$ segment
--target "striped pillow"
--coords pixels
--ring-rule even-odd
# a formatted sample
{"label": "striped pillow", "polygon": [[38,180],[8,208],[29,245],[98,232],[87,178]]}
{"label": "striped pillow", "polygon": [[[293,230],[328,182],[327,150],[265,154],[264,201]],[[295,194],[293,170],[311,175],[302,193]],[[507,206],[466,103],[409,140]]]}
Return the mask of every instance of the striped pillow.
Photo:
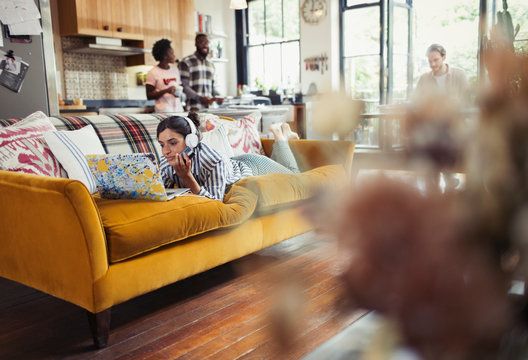
{"label": "striped pillow", "polygon": [[69,178],[81,181],[88,189],[92,193],[97,192],[97,186],[84,155],[92,154],[99,155],[106,153],[99,138],[90,124],[78,130],[68,131],[51,131],[44,134],[45,139],[54,155],[61,164],[68,174]]}

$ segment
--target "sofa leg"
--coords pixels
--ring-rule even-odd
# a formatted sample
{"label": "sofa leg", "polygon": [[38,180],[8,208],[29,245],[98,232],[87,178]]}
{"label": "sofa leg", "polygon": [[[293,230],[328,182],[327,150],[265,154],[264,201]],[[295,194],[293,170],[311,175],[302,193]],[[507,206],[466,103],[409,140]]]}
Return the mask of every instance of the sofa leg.
{"label": "sofa leg", "polygon": [[111,308],[105,310],[98,313],[87,312],[89,324],[91,330],[94,343],[97,348],[103,348],[107,346],[108,342],[110,325],[111,313]]}

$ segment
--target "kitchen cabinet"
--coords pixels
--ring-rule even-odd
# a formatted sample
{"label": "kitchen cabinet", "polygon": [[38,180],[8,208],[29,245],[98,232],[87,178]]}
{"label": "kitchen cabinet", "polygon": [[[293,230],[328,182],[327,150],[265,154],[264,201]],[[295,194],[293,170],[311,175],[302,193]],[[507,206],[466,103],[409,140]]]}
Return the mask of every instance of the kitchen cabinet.
{"label": "kitchen cabinet", "polygon": [[178,60],[195,52],[195,45],[194,0],[170,0],[171,13],[175,16],[174,18],[178,20],[172,24],[171,32],[172,40],[175,42],[179,43],[178,49],[174,48],[176,56]]}
{"label": "kitchen cabinet", "polygon": [[[194,0],[142,0],[143,24],[144,48],[151,50],[155,42],[162,38],[166,38],[172,41],[172,45],[176,58],[179,59],[194,52],[195,48],[194,43]],[[149,53],[127,57],[127,66],[140,65],[157,65],[158,62],[154,60],[153,55]]]}
{"label": "kitchen cabinet", "polygon": [[142,13],[142,0],[59,0],[59,12],[60,32],[62,36],[78,35],[85,36],[97,36],[118,38],[122,39],[139,40],[143,40]]}
{"label": "kitchen cabinet", "polygon": [[[169,7],[169,0],[143,0],[141,5],[143,21],[144,48],[150,50],[151,50],[156,41],[163,38],[170,38],[171,15]],[[127,66],[140,65],[158,65],[151,53],[149,53],[126,57]]]}

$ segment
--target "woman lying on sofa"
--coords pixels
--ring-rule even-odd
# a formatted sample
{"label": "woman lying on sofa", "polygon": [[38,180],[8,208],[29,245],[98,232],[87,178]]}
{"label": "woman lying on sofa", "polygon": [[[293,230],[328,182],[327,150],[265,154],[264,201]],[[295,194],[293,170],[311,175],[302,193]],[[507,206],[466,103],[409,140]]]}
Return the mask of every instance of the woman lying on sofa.
{"label": "woman lying on sofa", "polygon": [[161,121],[157,128],[157,137],[164,157],[161,162],[161,173],[166,187],[171,188],[175,186],[188,188],[195,194],[209,197],[213,199],[222,200],[230,185],[245,177],[275,173],[298,173],[299,171],[296,161],[288,143],[288,139],[299,137],[291,131],[288,124],[273,124],[269,127],[275,138],[271,158],[256,154],[245,154],[231,158],[218,152],[200,141],[200,134],[198,130],[200,123],[198,113],[190,112],[187,117],[177,116],[171,116]]}

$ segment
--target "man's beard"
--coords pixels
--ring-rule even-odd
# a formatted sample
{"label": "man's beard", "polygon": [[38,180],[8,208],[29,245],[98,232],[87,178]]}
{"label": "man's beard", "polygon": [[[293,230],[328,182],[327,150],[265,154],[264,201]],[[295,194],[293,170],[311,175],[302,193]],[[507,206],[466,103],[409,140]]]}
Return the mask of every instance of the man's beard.
{"label": "man's beard", "polygon": [[198,49],[198,52],[201,56],[205,57],[207,56],[209,52],[209,48],[205,48],[207,49]]}

